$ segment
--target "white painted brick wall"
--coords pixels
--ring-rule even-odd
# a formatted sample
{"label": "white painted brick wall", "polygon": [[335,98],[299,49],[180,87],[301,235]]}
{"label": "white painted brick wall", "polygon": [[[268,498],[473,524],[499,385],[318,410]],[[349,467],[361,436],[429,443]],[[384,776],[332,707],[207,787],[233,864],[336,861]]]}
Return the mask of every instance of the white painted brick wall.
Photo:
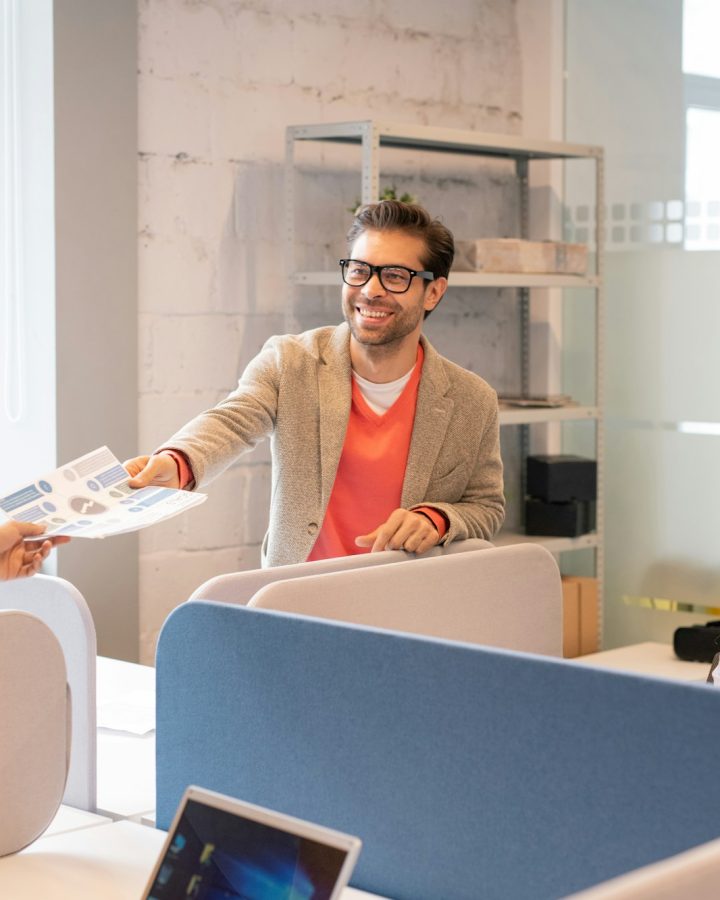
{"label": "white painted brick wall", "polygon": [[[284,329],[289,300],[284,278],[283,158],[286,124],[372,118],[501,132],[520,132],[520,62],[513,0],[455,0],[451,5],[397,0],[352,5],[343,0],[253,0],[139,0],[139,223],[140,452],[149,452],[181,424],[225,395],[267,337]],[[270,477],[267,445],[235,464],[209,492],[208,502],[183,516],[141,534],[141,656],[152,663],[157,632],[167,614],[202,582],[215,574],[259,565],[259,546],[266,526]],[[510,168],[439,156],[425,157],[395,151],[384,158],[383,182],[414,193],[434,214],[441,214],[459,238],[510,233],[516,222],[516,195]],[[471,292],[453,291],[429,320],[426,331],[441,351],[501,387],[516,388],[518,324],[514,303],[497,291]],[[317,145],[307,151],[298,185],[304,202],[298,259],[328,268],[343,254],[350,207],[359,196],[359,155]],[[302,328],[340,320],[336,291],[303,290],[291,310]]]}
{"label": "white painted brick wall", "polygon": [[154,661],[154,650],[158,632],[165,619],[174,608],[189,597],[196,587],[215,575],[257,567],[256,556],[253,549],[235,545],[221,550],[185,551],[173,550],[164,552],[142,553],[140,560],[140,578],[145,598],[152,598],[152,602],[144,602],[140,609],[140,644],[143,649],[142,663],[152,665]]}

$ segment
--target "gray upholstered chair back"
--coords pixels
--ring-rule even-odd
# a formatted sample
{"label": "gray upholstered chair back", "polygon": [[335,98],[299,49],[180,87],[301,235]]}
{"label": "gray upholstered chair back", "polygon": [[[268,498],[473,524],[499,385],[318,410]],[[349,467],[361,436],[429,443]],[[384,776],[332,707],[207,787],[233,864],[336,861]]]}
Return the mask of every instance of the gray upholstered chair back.
{"label": "gray upholstered chair back", "polygon": [[248,601],[247,605],[362,625],[552,656],[562,656],[562,589],[559,569],[553,556],[539,545],[524,544],[417,560],[410,565],[353,569],[270,583],[261,589]]}
{"label": "gray upholstered chair back", "polygon": [[91,614],[81,593],[70,582],[51,576],[37,575],[31,578],[0,583],[0,609],[16,609],[25,611],[41,619],[55,634],[63,651],[73,705],[72,728],[72,752],[64,802],[73,807],[94,811],[96,807],[96,758],[97,752],[96,715],[96,632]]}
{"label": "gray upholstered chair back", "polygon": [[570,896],[566,900],[679,900],[686,897],[695,900],[715,900],[718,896],[718,885],[720,881],[720,838],[686,851],[632,871]]}
{"label": "gray upholstered chair back", "polygon": [[381,553],[369,553],[276,567],[223,574],[207,580],[194,591],[189,600],[207,600],[244,605],[265,585],[278,581],[342,571],[436,557],[489,548],[493,546],[490,542],[480,539],[471,539],[463,541],[457,541],[440,547],[436,547],[421,555],[399,551],[388,551]]}
{"label": "gray upholstered chair back", "polygon": [[62,801],[68,768],[71,736],[70,703],[63,652],[53,632],[39,619],[24,611],[0,610],[0,721],[2,729],[0,744],[0,857],[18,851],[36,839],[49,825]]}

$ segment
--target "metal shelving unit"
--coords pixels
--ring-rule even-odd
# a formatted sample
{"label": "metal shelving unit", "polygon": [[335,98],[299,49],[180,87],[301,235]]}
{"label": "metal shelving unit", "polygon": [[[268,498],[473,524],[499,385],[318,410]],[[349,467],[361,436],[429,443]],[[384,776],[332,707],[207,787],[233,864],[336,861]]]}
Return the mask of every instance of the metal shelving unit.
{"label": "metal shelving unit", "polygon": [[510,425],[526,425],[585,420],[599,420],[601,411],[595,406],[569,406],[554,408],[519,408],[500,405],[499,418],[501,426]]}
{"label": "metal shelving unit", "polygon": [[600,542],[597,532],[587,534],[576,537],[553,537],[535,536],[517,532],[504,530],[492,539],[495,546],[506,546],[521,543],[532,543],[541,545],[554,554],[586,549],[598,549]]}
{"label": "metal shelving unit", "polygon": [[[452,287],[491,288],[570,288],[597,287],[599,283],[596,277],[583,277],[571,275],[552,275],[452,272]],[[340,273],[334,272],[293,272],[290,277],[294,284],[308,286],[342,286]]]}
{"label": "metal shelving unit", "polygon": [[312,141],[359,145],[361,150],[361,203],[371,202],[380,195],[380,148],[389,147],[514,161],[520,197],[520,220],[518,238],[528,238],[529,202],[529,168],[533,161],[588,159],[595,163],[595,271],[586,276],[451,272],[452,288],[513,288],[517,290],[521,315],[521,382],[523,395],[529,394],[530,345],[529,341],[531,290],[535,288],[586,288],[595,294],[595,404],[588,406],[568,406],[550,409],[501,407],[500,426],[520,426],[523,460],[529,450],[529,427],[552,423],[589,420],[595,422],[595,448],[598,472],[598,490],[596,510],[596,532],[575,538],[555,537],[538,537],[504,531],[493,540],[498,545],[530,541],[543,545],[554,554],[590,549],[594,551],[596,576],[602,582],[603,560],[603,375],[604,355],[602,341],[604,321],[603,269],[604,219],[604,173],[603,150],[599,147],[443,128],[406,125],[369,120],[339,123],[291,126],[286,129],[286,236],[290,286],[339,286],[341,282],[338,271],[296,271],[295,266],[295,149],[297,142]]}

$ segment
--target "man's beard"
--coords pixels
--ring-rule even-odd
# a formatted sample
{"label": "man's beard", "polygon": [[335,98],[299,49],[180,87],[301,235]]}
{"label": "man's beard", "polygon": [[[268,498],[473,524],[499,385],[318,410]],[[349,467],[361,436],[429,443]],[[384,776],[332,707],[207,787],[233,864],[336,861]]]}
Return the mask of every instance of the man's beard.
{"label": "man's beard", "polygon": [[[406,309],[398,304],[393,305],[391,321],[386,327],[371,328],[360,325],[356,320],[357,312],[355,302],[343,302],[343,315],[350,328],[352,335],[357,342],[365,346],[385,346],[398,343],[404,338],[415,330],[423,315],[423,309]],[[363,304],[369,310],[374,308],[373,303]],[[377,308],[387,308],[387,303],[382,307],[378,306]]]}

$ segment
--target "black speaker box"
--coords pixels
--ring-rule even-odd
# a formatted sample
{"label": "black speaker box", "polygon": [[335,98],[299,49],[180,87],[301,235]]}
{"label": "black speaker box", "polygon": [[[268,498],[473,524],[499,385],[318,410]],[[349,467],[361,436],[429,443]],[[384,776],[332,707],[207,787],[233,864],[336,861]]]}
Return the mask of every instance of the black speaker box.
{"label": "black speaker box", "polygon": [[569,537],[574,537],[593,531],[595,527],[595,501],[573,500],[561,503],[551,503],[532,497],[527,497],[525,505],[525,530],[528,535],[535,535]]}
{"label": "black speaker box", "polygon": [[596,499],[597,483],[597,465],[595,460],[572,455],[536,455],[527,457],[526,480],[526,494],[554,503],[576,500],[592,501]]}

